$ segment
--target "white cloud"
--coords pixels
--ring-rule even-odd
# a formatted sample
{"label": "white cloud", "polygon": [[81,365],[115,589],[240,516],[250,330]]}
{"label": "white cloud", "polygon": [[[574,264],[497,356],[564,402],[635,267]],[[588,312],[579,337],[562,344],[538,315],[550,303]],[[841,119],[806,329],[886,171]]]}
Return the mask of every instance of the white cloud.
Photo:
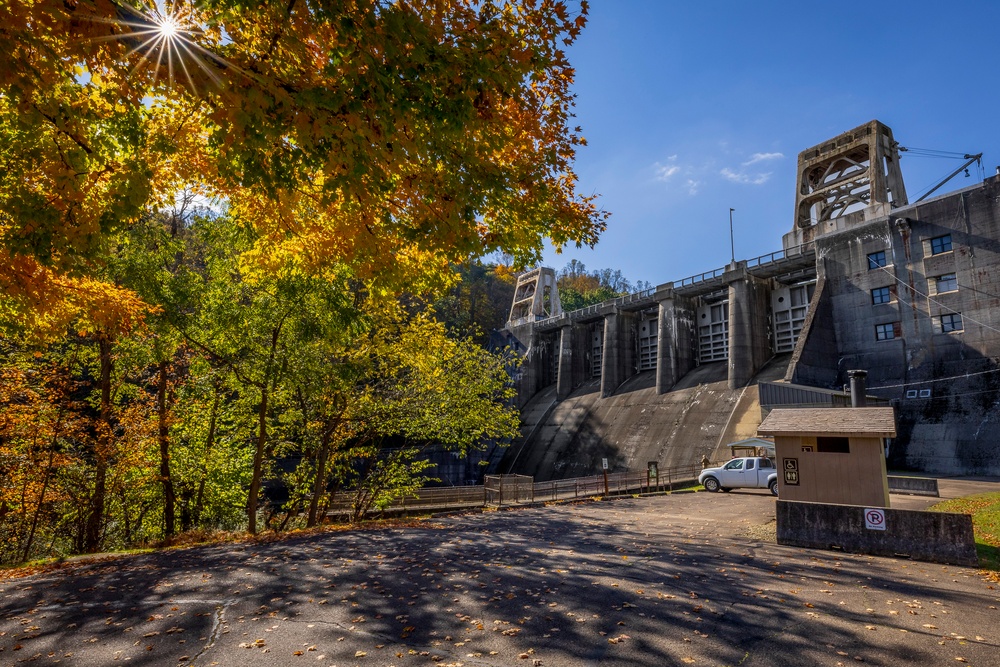
{"label": "white cloud", "polygon": [[784,158],[783,154],[779,152],[772,153],[754,153],[748,161],[742,163],[743,166],[748,166],[760,162]]}
{"label": "white cloud", "polygon": [[763,185],[770,179],[772,172],[753,174],[748,174],[744,172],[735,172],[728,168],[723,168],[719,173],[726,179],[736,183],[752,185]]}
{"label": "white cloud", "polygon": [[688,195],[692,196],[696,195],[701,184],[698,180],[688,179],[685,184],[688,189]]}
{"label": "white cloud", "polygon": [[656,165],[655,170],[656,175],[655,178],[660,181],[668,181],[669,179],[680,171],[680,167],[676,165]]}
{"label": "white cloud", "polygon": [[665,182],[671,179],[671,177],[675,175],[681,171],[681,167],[676,164],[677,155],[672,155],[666,159],[667,164],[663,164],[657,161],[653,166],[656,180]]}

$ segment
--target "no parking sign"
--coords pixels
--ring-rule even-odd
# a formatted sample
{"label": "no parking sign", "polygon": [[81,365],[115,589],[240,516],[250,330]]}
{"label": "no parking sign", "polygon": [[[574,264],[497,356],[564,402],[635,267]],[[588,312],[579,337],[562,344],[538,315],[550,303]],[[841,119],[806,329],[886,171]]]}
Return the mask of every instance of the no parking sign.
{"label": "no parking sign", "polygon": [[880,509],[864,509],[866,528],[870,530],[886,530],[886,519],[884,510]]}

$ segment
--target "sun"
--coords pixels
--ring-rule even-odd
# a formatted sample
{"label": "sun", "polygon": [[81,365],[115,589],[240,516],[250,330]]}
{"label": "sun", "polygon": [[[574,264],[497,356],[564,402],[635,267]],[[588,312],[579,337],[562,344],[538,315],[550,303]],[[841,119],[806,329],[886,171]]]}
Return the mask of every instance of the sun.
{"label": "sun", "polygon": [[158,31],[161,37],[168,40],[175,38],[181,31],[181,26],[177,19],[171,14],[169,14],[161,19],[158,24]]}
{"label": "sun", "polygon": [[198,94],[197,87],[223,85],[219,73],[226,70],[244,72],[202,44],[206,35],[203,13],[195,2],[179,0],[120,0],[115,4],[116,16],[94,20],[113,24],[124,30],[115,34],[100,38],[95,41],[119,41],[131,47],[125,55],[127,59],[138,58],[132,73],[151,70],[154,82],[162,76],[172,83],[179,77],[183,78],[193,93]]}

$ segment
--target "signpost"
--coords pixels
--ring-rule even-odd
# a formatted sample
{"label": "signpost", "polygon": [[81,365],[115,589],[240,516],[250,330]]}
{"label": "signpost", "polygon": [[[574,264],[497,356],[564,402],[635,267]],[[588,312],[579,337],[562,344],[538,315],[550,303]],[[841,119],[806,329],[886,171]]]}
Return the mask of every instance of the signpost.
{"label": "signpost", "polygon": [[608,458],[602,458],[603,473],[604,481],[604,495],[607,496],[609,495],[608,466]]}
{"label": "signpost", "polygon": [[651,487],[659,488],[658,473],[658,461],[649,461],[647,464],[647,491]]}

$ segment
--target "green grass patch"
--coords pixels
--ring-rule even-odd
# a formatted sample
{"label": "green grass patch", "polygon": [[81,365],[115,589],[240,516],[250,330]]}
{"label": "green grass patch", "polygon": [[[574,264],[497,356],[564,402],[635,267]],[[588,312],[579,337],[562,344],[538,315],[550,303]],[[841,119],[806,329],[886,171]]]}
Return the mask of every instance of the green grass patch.
{"label": "green grass patch", "polygon": [[932,511],[963,513],[972,515],[973,525],[977,551],[981,567],[1000,572],[1000,492],[994,492],[969,496],[940,502],[928,509]]}

